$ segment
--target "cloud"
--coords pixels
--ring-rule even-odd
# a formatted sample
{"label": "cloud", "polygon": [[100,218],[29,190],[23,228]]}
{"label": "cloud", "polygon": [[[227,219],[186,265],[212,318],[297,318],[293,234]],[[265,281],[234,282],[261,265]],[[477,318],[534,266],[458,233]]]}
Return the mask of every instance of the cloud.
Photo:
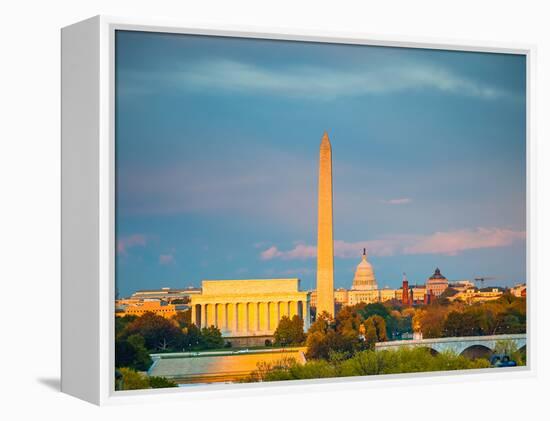
{"label": "cloud", "polygon": [[133,234],[128,236],[124,236],[117,239],[117,253],[121,255],[127,255],[129,249],[137,246],[141,247],[145,247],[147,243],[147,239],[145,235],[141,234]]}
{"label": "cloud", "polygon": [[166,265],[173,264],[175,260],[174,255],[172,254],[161,254],[159,257],[159,264],[162,265]]}
{"label": "cloud", "polygon": [[[342,258],[353,258],[358,256],[362,248],[366,248],[370,254],[377,256],[410,255],[423,254],[440,254],[452,256],[468,250],[490,248],[506,247],[520,241],[524,241],[526,237],[525,231],[519,231],[501,228],[481,228],[467,229],[443,232],[436,232],[430,235],[394,235],[374,240],[355,242],[347,242],[340,240],[334,241],[334,256]],[[293,249],[286,251],[279,250],[276,246],[272,246],[261,253],[259,257],[263,260],[281,259],[287,260],[316,258],[317,253],[316,246],[302,244],[298,244]]]}
{"label": "cloud", "polygon": [[375,66],[358,65],[354,68],[302,65],[290,65],[275,68],[257,65],[249,62],[218,58],[188,63],[175,70],[162,70],[143,72],[126,71],[126,77],[122,79],[130,85],[123,87],[125,92],[138,93],[145,93],[144,86],[162,86],[168,89],[226,92],[230,93],[268,95],[303,98],[317,100],[331,100],[336,98],[386,94],[414,90],[431,90],[453,95],[474,97],[485,100],[495,100],[511,95],[507,92],[482,82],[469,78],[438,64],[416,61],[379,63]]}
{"label": "cloud", "polygon": [[382,204],[383,203],[391,205],[399,205],[408,204],[412,202],[412,199],[408,198],[395,198],[397,199],[382,200]]}
{"label": "cloud", "polygon": [[280,258],[284,260],[297,259],[304,259],[316,257],[317,252],[315,246],[311,246],[302,244],[299,244],[289,251],[280,251],[277,247],[273,246],[261,252],[260,257],[263,260],[271,260],[276,258]]}
{"label": "cloud", "polygon": [[420,239],[416,243],[404,248],[404,254],[438,254],[455,255],[465,250],[474,249],[502,247],[509,246],[516,242],[525,240],[527,234],[523,231],[516,231],[507,229],[487,228],[478,228],[475,230],[463,230],[451,232],[437,232],[430,236]]}

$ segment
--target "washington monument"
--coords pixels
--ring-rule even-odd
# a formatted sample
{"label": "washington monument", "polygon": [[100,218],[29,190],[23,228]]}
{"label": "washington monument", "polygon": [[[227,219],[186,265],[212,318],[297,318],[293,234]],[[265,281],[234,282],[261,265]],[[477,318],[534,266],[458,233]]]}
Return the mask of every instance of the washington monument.
{"label": "washington monument", "polygon": [[333,200],[332,183],[332,167],[331,144],[327,133],[325,132],[322,139],[320,147],[319,182],[318,211],[318,230],[317,253],[317,316],[326,311],[330,316],[334,316],[334,269],[333,218],[333,213],[332,204]]}

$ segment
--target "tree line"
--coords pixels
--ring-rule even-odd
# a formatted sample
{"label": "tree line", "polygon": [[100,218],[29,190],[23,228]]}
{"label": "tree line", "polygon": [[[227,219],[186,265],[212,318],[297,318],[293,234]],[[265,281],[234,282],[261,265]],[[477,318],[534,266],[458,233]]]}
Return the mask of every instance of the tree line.
{"label": "tree line", "polygon": [[479,359],[473,360],[448,352],[432,355],[427,348],[402,348],[397,350],[388,350],[380,351],[366,350],[358,352],[349,358],[343,359],[336,353],[331,354],[329,359],[318,359],[308,360],[305,364],[301,364],[292,359],[285,359],[273,364],[265,363],[259,364],[257,369],[243,382],[274,381],[359,376],[423,372],[487,368],[491,365],[487,359]]}
{"label": "tree line", "polygon": [[150,377],[142,375],[139,371],[145,371],[152,365],[151,353],[158,352],[175,352],[214,349],[224,347],[224,342],[220,330],[212,326],[200,329],[190,322],[189,312],[180,312],[170,320],[150,312],[139,317],[130,315],[115,318],[115,363],[117,379],[116,387],[123,389],[134,389],[164,387],[175,387],[174,383],[163,378]]}

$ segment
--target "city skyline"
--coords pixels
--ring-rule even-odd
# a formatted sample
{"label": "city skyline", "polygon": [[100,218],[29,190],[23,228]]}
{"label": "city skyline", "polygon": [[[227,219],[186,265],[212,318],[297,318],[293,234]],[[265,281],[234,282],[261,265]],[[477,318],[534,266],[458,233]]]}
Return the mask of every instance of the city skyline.
{"label": "city skyline", "polygon": [[121,296],[145,288],[199,286],[202,279],[301,277],[303,289],[315,289],[318,148],[322,132],[328,131],[333,148],[335,287],[349,288],[364,246],[381,286],[398,287],[404,271],[412,284],[425,282],[437,265],[450,280],[492,275],[501,286],[525,281],[525,115],[517,112],[525,107],[525,64],[523,56],[293,42],[127,32],[117,33],[117,125],[116,129],[117,203],[117,283]]}

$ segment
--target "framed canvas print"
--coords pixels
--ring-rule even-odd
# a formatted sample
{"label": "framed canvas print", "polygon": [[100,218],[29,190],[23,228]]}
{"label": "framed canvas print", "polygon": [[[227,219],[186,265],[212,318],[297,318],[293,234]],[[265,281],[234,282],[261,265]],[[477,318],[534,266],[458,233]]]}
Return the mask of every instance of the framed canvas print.
{"label": "framed canvas print", "polygon": [[354,35],[250,30],[246,28],[196,28],[160,23],[96,17],[62,29],[62,391],[98,404],[143,399],[187,399],[200,393],[249,394],[275,387],[297,389],[335,387],[345,381],[368,387],[380,378],[403,383],[419,377],[437,382],[437,375],[511,377],[533,372],[531,280],[529,275],[529,126],[531,48],[379,39]]}

